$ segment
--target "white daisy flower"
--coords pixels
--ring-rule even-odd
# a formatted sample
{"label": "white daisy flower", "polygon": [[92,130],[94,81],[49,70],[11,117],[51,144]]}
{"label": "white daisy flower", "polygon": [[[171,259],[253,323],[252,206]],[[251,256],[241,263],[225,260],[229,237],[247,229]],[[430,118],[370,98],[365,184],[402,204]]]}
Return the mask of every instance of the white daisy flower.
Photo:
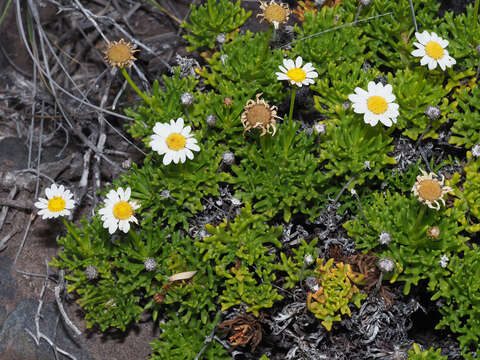
{"label": "white daisy flower", "polygon": [[37,202],[34,205],[41,210],[37,213],[42,216],[42,219],[56,218],[60,216],[66,216],[70,215],[70,211],[74,206],[73,194],[69,190],[65,189],[63,185],[57,186],[56,184],[52,184],[50,188],[46,188],[45,192],[47,199],[43,198],[39,198]]}
{"label": "white daisy flower", "polygon": [[396,119],[399,114],[399,105],[393,102],[396,98],[392,91],[392,86],[389,84],[385,85],[371,81],[368,84],[368,92],[358,87],[355,90],[355,94],[349,94],[348,99],[352,102],[352,106],[355,113],[364,114],[364,122],[374,127],[380,120],[385,126],[390,127],[392,123],[396,123]]}
{"label": "white daisy flower", "polygon": [[125,191],[121,187],[116,190],[110,190],[105,199],[105,207],[99,210],[99,214],[102,214],[101,219],[103,222],[103,227],[108,229],[110,234],[113,234],[118,228],[122,231],[126,233],[130,230],[130,222],[134,222],[138,225],[138,222],[134,215],[136,209],[137,209],[141,206],[135,201],[129,201],[131,193],[130,187],[126,188]]}
{"label": "white daisy flower", "polygon": [[283,59],[283,65],[278,66],[281,72],[276,72],[277,80],[285,80],[289,81],[291,85],[296,85],[299,87],[306,85],[315,84],[313,79],[318,77],[318,74],[315,70],[311,63],[306,63],[302,68],[302,63],[303,61],[301,57],[297,57],[295,61],[288,59]]}
{"label": "white daisy flower", "polygon": [[184,120],[178,117],[177,121],[171,120],[170,124],[166,123],[156,123],[153,129],[154,133],[149,144],[152,149],[161,155],[165,154],[163,161],[163,165],[169,165],[173,161],[176,165],[180,160],[183,164],[187,157],[193,160],[193,155],[192,151],[200,151],[200,147],[197,145],[197,141],[190,132],[192,127],[188,126],[184,127]]}
{"label": "white daisy flower", "polygon": [[435,69],[438,64],[442,70],[445,70],[446,68],[456,64],[456,60],[450,56],[445,48],[448,46],[449,42],[447,40],[440,38],[435,32],[428,33],[427,31],[423,31],[423,33],[416,32],[415,35],[419,42],[414,42],[414,46],[418,47],[410,54],[416,57],[421,57],[420,65],[428,65],[429,70]]}

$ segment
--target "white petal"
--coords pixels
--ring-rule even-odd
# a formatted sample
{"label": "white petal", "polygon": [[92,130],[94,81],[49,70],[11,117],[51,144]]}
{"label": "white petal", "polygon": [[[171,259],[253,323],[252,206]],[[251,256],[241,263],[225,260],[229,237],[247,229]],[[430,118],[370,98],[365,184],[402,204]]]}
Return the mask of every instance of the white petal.
{"label": "white petal", "polygon": [[163,163],[164,165],[168,165],[172,162],[173,158],[172,150],[168,152],[167,151],[163,158]]}
{"label": "white petal", "polygon": [[429,58],[428,66],[429,70],[431,70],[435,69],[437,65],[437,61],[435,59]]}
{"label": "white petal", "polygon": [[316,78],[318,77],[318,73],[314,71],[311,71],[306,73],[307,78]]}
{"label": "white petal", "polygon": [[416,57],[422,57],[426,55],[425,48],[420,48],[418,49],[417,49],[411,52],[411,56],[412,55]]}
{"label": "white petal", "polygon": [[427,55],[426,55],[421,59],[420,63],[422,66],[428,64],[430,60],[430,57]]}
{"label": "white petal", "polygon": [[297,68],[301,68],[303,61],[302,57],[298,56],[296,59],[295,63],[295,67]]}
{"label": "white petal", "polygon": [[425,45],[429,42],[431,38],[427,31],[425,31],[421,33],[416,32],[415,35],[418,40],[421,44]]}
{"label": "white petal", "polygon": [[195,151],[200,151],[200,147],[195,143],[189,143],[188,140],[185,147],[188,149]]}
{"label": "white petal", "polygon": [[295,67],[295,64],[293,60],[289,59],[285,59],[284,61],[284,65],[287,70],[290,70]]}
{"label": "white petal", "polygon": [[123,201],[124,201],[124,191],[122,187],[120,187],[117,189],[117,193],[118,195],[120,200]]}
{"label": "white petal", "polygon": [[442,70],[445,71],[446,67],[446,63],[445,63],[444,59],[440,59],[438,60],[437,61],[437,62]]}
{"label": "white petal", "polygon": [[306,72],[313,71],[315,71],[315,69],[312,64],[313,63],[306,63],[303,67],[302,69]]}
{"label": "white petal", "polygon": [[[51,199],[54,195],[53,196],[51,188],[46,188],[45,191],[45,193],[48,199]],[[53,188],[54,183],[52,186]]]}
{"label": "white petal", "polygon": [[117,225],[116,223],[112,223],[108,226],[108,230],[110,234],[112,234],[116,231],[118,226]]}
{"label": "white petal", "polygon": [[441,48],[446,48],[448,46],[449,42],[450,41],[440,38],[438,42],[439,42],[439,44],[443,47]]}
{"label": "white petal", "polygon": [[420,49],[425,49],[425,46],[417,42],[414,42],[413,45]]}
{"label": "white petal", "polygon": [[392,126],[392,122],[389,118],[385,117],[381,119],[381,121],[385,126],[390,127]]}
{"label": "white petal", "polygon": [[188,149],[185,149],[185,153],[187,157],[191,160],[192,160],[194,156],[192,151]]}
{"label": "white petal", "polygon": [[289,80],[289,78],[286,74],[278,72],[276,72],[277,78],[277,80]]}
{"label": "white petal", "polygon": [[186,150],[187,150],[189,149],[185,149],[181,151],[180,154],[180,159],[181,163],[184,163],[186,160]]}
{"label": "white petal", "polygon": [[130,199],[131,193],[131,189],[132,188],[128,187],[125,189],[124,200],[127,201]]}
{"label": "white petal", "polygon": [[281,65],[280,64],[279,69],[282,71],[280,72],[286,73],[287,71],[287,69]]}
{"label": "white petal", "polygon": [[377,87],[375,82],[371,81],[368,84],[367,89],[368,87],[368,92],[371,93],[375,91],[376,91]]}
{"label": "white petal", "polygon": [[183,128],[181,132],[181,135],[185,137],[188,137],[190,133],[191,129],[191,127],[189,126],[187,126]]}

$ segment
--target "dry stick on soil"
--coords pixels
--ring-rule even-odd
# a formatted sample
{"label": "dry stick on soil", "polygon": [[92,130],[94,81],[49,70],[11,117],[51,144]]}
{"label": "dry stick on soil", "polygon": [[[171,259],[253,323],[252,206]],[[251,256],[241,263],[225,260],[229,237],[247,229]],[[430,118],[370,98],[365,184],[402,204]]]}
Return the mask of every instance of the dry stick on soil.
{"label": "dry stick on soil", "polygon": [[0,252],[7,248],[7,245],[8,241],[19,231],[15,228],[14,228],[5,236],[0,240]]}
{"label": "dry stick on soil", "polygon": [[39,303],[36,314],[34,319],[35,323],[36,335],[27,328],[25,330],[34,340],[38,347],[40,344],[40,340],[44,340],[54,349],[58,352],[68,357],[73,360],[76,360],[76,357],[64,350],[56,346],[54,342],[44,334],[40,330],[40,323],[41,311],[43,304],[43,298],[47,285],[47,281],[49,277],[49,268],[47,260],[45,260],[46,266],[46,275],[43,284],[41,292],[39,298]]}
{"label": "dry stick on soil", "polygon": [[220,321],[220,318],[216,323],[211,332],[205,339],[204,341],[204,345],[197,355],[195,356],[194,360],[199,360],[204,351],[206,350],[208,346],[213,340],[216,326],[217,326]]}
{"label": "dry stick on soil", "polygon": [[[4,199],[0,199],[0,206],[10,207],[15,208],[21,210],[31,210],[33,209],[33,205],[31,202],[27,201],[14,200]],[[1,213],[0,215],[0,220],[4,220],[2,219],[1,218]]]}
{"label": "dry stick on soil", "polygon": [[92,149],[88,149],[85,153],[83,157],[83,169],[81,177],[79,181],[78,186],[75,197],[76,205],[71,212],[71,216],[72,220],[77,211],[80,207],[83,200],[87,192],[88,179],[89,175],[90,165],[90,161],[92,153]]}
{"label": "dry stick on soil", "polygon": [[82,334],[81,332],[69,318],[65,310],[64,309],[62,302],[61,303],[60,293],[64,288],[64,270],[60,270],[59,273],[59,278],[57,286],[55,286],[54,291],[55,296],[58,308],[66,325],[72,329],[75,333],[76,336],[80,336]]}
{"label": "dry stick on soil", "polygon": [[[21,37],[32,61],[38,68],[43,75],[47,75],[47,71],[42,67],[37,59],[33,54],[29,46],[29,43],[26,37],[25,30],[22,22],[20,0],[15,0],[17,25]],[[50,77],[49,80],[50,84],[71,98],[91,108],[122,119],[130,120],[134,120],[133,118],[107,110],[99,108],[98,106],[79,98],[65,89]],[[67,123],[78,137],[89,147],[96,151],[96,147],[86,138],[80,130],[75,127],[68,121]],[[123,134],[107,121],[105,122],[120,136],[127,141],[140,152],[145,155],[147,154],[133,143],[126,138]],[[104,155],[104,154],[100,155],[108,162],[112,164],[112,166],[119,167]]]}
{"label": "dry stick on soil", "polygon": [[[2,228],[6,217],[8,212],[8,206],[4,206],[6,207],[3,207],[0,213],[0,232]],[[12,189],[10,190],[9,195],[8,195],[6,200],[8,201],[9,201],[13,200],[17,192],[17,186],[14,185]],[[0,206],[2,206],[2,201],[6,201],[0,199]]]}

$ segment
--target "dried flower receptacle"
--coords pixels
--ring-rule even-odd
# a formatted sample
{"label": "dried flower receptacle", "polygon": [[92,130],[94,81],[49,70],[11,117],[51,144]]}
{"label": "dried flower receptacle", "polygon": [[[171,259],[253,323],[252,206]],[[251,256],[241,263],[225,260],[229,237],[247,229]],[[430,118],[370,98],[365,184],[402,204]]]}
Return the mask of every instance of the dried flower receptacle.
{"label": "dried flower receptacle", "polygon": [[432,172],[428,174],[421,168],[422,175],[417,175],[417,181],[414,185],[412,189],[414,195],[418,197],[418,200],[425,204],[429,207],[436,210],[440,209],[439,201],[445,205],[445,202],[443,198],[443,195],[453,190],[453,189],[447,186],[444,186],[444,179],[443,175],[440,181],[436,179],[436,175]]}
{"label": "dried flower receptacle", "polygon": [[249,130],[253,128],[258,128],[262,130],[261,136],[263,136],[267,133],[271,134],[272,136],[275,135],[276,129],[276,118],[281,119],[277,114],[277,106],[271,106],[262,99],[260,99],[262,93],[256,94],[256,100],[249,99],[244,107],[244,111],[241,116],[241,120],[244,127],[244,133]]}
{"label": "dried flower receptacle", "polygon": [[112,66],[117,67],[122,69],[126,67],[130,67],[133,65],[133,61],[137,60],[134,56],[133,57],[134,53],[140,51],[134,49],[130,42],[126,42],[123,38],[119,41],[113,41],[107,44],[107,48],[104,52],[105,55],[104,60]]}
{"label": "dried flower receptacle", "polygon": [[260,8],[263,12],[263,13],[257,15],[257,17],[261,17],[260,22],[264,20],[273,25],[275,29],[278,29],[280,24],[284,24],[287,23],[290,15],[290,10],[288,5],[281,3],[277,3],[273,0],[269,3],[259,0]]}

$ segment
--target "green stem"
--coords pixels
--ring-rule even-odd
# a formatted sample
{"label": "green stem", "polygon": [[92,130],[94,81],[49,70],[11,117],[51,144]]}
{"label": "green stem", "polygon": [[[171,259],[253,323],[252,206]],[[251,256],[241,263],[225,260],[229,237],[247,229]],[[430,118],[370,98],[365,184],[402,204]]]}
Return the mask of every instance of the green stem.
{"label": "green stem", "polygon": [[475,0],[474,7],[473,17],[472,32],[470,33],[475,34],[476,29],[478,21],[478,14],[479,10],[480,0]]}
{"label": "green stem", "polygon": [[146,103],[150,105],[151,103],[151,99],[144,94],[136,85],[132,80],[125,68],[122,68],[122,73],[124,77],[130,85],[142,98]]}
{"label": "green stem", "polygon": [[292,87],[291,96],[290,107],[288,120],[290,124],[291,123],[293,114],[293,111],[296,94],[297,89],[295,85],[294,85],[293,89]]}
{"label": "green stem", "polygon": [[265,40],[264,47],[261,55],[260,58],[257,59],[257,64],[259,64],[262,62],[266,55],[268,51],[270,44],[271,38],[273,31],[273,26],[269,26]]}
{"label": "green stem", "polygon": [[0,27],[3,21],[6,16],[8,10],[11,3],[11,0],[8,0],[5,7],[3,12],[1,16],[0,17]]}

